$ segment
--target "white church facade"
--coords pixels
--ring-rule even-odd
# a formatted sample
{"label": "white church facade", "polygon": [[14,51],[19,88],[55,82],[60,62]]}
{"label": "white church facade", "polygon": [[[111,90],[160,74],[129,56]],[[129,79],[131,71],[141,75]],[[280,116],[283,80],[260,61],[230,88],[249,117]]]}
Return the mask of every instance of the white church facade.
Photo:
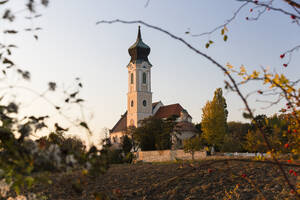
{"label": "white church facade", "polygon": [[139,121],[151,116],[163,119],[173,116],[177,116],[177,123],[174,129],[174,133],[172,136],[172,142],[176,148],[180,148],[182,145],[182,140],[187,139],[194,136],[197,131],[192,123],[192,118],[186,110],[179,104],[164,105],[161,101],[152,103],[151,78],[151,72],[152,64],[148,61],[148,56],[150,53],[150,47],[142,41],[141,32],[139,26],[137,39],[135,43],[128,49],[131,59],[127,66],[128,72],[128,82],[127,105],[127,110],[115,125],[110,131],[110,139],[113,145],[120,144],[123,136],[126,134],[128,127],[132,126],[139,127]]}

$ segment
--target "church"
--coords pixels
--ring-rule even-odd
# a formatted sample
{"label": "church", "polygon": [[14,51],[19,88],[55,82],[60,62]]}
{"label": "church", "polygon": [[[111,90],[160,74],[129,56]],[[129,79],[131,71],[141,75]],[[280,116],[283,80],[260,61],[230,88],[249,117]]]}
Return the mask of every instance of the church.
{"label": "church", "polygon": [[192,118],[187,111],[179,104],[164,105],[161,101],[156,102],[152,102],[151,79],[151,72],[152,64],[149,62],[148,57],[150,53],[150,47],[142,41],[141,31],[139,25],[138,31],[137,40],[128,50],[131,60],[127,66],[128,72],[128,82],[127,105],[127,110],[110,131],[110,140],[113,146],[118,146],[121,142],[123,137],[126,133],[127,128],[131,126],[139,127],[139,121],[151,116],[155,118],[165,119],[172,116],[177,116],[177,123],[174,129],[174,134],[172,134],[172,148],[181,148],[183,140],[193,137],[197,131],[192,121]]}

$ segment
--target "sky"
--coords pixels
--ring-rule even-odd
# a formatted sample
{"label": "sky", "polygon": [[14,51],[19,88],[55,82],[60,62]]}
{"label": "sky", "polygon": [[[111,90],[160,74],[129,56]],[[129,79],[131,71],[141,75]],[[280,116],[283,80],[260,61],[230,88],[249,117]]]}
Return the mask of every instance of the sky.
{"label": "sky", "polygon": [[[246,6],[228,26],[228,41],[224,42],[219,30],[212,34],[200,37],[194,37],[184,32],[189,31],[196,34],[210,31],[230,18],[241,3],[234,0],[221,1],[217,0],[192,0],[188,1],[172,0],[157,1],[153,0],[145,7],[147,0],[51,0],[48,8],[38,7],[38,11],[43,16],[31,21],[23,18],[31,15],[22,11],[24,5],[22,1],[13,1],[9,6],[18,12],[16,22],[12,24],[1,22],[1,29],[13,26],[19,30],[30,27],[42,27],[41,31],[34,33],[38,35],[38,40],[34,39],[33,33],[23,32],[13,36],[5,34],[0,34],[0,40],[17,44],[18,48],[14,51],[12,57],[18,66],[31,72],[32,77],[29,83],[21,82],[12,76],[12,82],[42,92],[46,89],[48,81],[55,81],[60,88],[68,88],[72,90],[75,78],[79,76],[84,86],[80,94],[81,98],[85,99],[85,118],[89,121],[94,134],[91,140],[95,143],[103,135],[102,131],[104,127],[111,128],[126,110],[127,102],[127,65],[130,59],[128,49],[136,40],[138,24],[129,25],[121,24],[106,24],[96,25],[96,21],[117,19],[130,20],[143,20],[150,24],[161,27],[184,39],[200,50],[214,58],[218,62],[224,65],[228,62],[236,66],[245,65],[249,71],[269,66],[272,72],[284,73],[291,79],[298,79],[300,74],[300,52],[295,52],[290,64],[286,69],[281,65],[285,62],[278,56],[300,43],[300,29],[289,16],[272,11],[268,11],[256,21],[251,21],[244,19],[256,14],[248,11],[254,6]],[[218,87],[223,88],[229,112],[228,121],[245,121],[242,116],[244,106],[236,94],[224,90],[224,74],[215,66],[204,58],[196,54],[181,43],[158,31],[141,26],[143,41],[152,48],[148,59],[152,64],[152,82],[153,102],[161,100],[164,104],[180,103],[190,114],[193,118],[193,122],[197,123],[201,121],[202,108],[208,100],[212,100],[214,91]],[[53,120],[57,120],[64,123],[65,119],[57,114],[55,110],[42,99],[37,100],[30,92],[15,90],[16,95],[22,104],[22,113],[33,113],[38,115],[49,114],[54,116]],[[263,113],[270,115],[277,112],[280,105],[267,109],[262,110],[263,105],[256,102],[258,96],[249,99],[250,104],[255,110],[255,114]],[[46,96],[54,102],[63,101],[58,93],[50,94]],[[242,90],[245,94],[252,91],[261,85],[251,84]],[[67,108],[66,115],[77,115],[81,116],[81,112],[71,108]],[[214,41],[211,47],[206,50],[205,45],[208,40]],[[274,6],[285,6],[280,0],[275,1]],[[78,131],[78,135],[84,136]]]}

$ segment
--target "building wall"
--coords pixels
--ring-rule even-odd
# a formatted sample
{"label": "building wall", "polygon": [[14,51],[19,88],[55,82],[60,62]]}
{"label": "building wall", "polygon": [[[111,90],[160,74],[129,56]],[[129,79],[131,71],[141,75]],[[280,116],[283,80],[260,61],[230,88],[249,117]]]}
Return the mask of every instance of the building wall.
{"label": "building wall", "polygon": [[[137,161],[150,162],[162,162],[175,161],[176,159],[185,160],[192,160],[192,155],[189,153],[185,153],[184,150],[160,150],[155,151],[144,151],[136,152]],[[197,159],[202,159],[206,157],[206,152],[204,151],[196,151],[194,155],[194,157],[197,161]]]}
{"label": "building wall", "polygon": [[[127,106],[127,126],[133,125],[137,127],[139,121],[143,119],[152,115],[152,103],[151,80],[151,66],[147,62],[143,62],[139,64],[130,63],[127,67],[128,69],[128,83]],[[147,74],[146,75],[146,83],[143,83],[143,73]],[[143,101],[146,101],[146,105],[143,104]],[[132,73],[133,75],[133,83],[132,80]]]}
{"label": "building wall", "polygon": [[121,132],[116,132],[110,133],[110,139],[111,143],[120,143],[121,142],[121,138],[126,134],[124,132],[120,131]]}

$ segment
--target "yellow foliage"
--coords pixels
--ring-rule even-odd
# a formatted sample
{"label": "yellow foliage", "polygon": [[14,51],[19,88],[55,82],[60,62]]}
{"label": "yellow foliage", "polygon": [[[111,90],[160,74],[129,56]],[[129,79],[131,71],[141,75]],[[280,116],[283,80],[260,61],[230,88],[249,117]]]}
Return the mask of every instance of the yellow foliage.
{"label": "yellow foliage", "polygon": [[244,66],[242,65],[240,68],[240,73],[246,73],[246,70]]}
{"label": "yellow foliage", "polygon": [[252,74],[250,76],[251,78],[256,79],[257,79],[260,73],[255,70],[254,70]]}
{"label": "yellow foliage", "polygon": [[269,83],[272,77],[272,75],[270,74],[265,74],[264,79],[264,84]]}
{"label": "yellow foliage", "polygon": [[226,66],[230,69],[234,68],[233,67],[230,63],[227,63]]}

